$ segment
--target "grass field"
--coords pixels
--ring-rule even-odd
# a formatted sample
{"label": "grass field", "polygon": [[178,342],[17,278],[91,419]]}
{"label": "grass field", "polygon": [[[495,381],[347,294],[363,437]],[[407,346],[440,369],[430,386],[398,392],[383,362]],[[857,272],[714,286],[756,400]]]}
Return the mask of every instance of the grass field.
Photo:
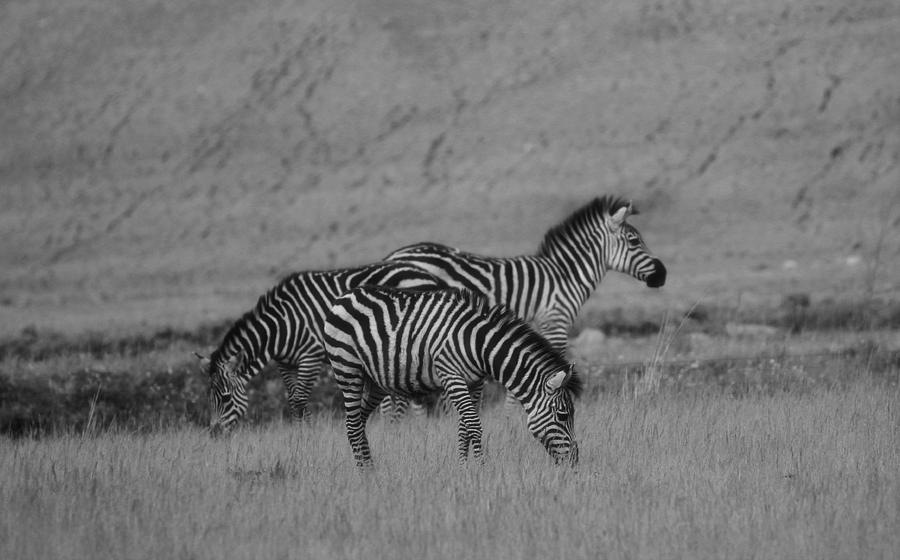
{"label": "grass field", "polygon": [[575,420],[582,451],[577,470],[556,467],[516,418],[508,419],[496,408],[486,411],[486,464],[457,465],[454,450],[455,421],[448,418],[421,418],[390,426],[374,419],[369,428],[377,470],[365,475],[355,470],[340,420],[324,414],[299,427],[275,423],[245,428],[225,439],[211,440],[203,429],[186,426],[142,435],[117,429],[0,441],[0,500],[0,556],[7,558],[678,558],[896,558],[900,540],[900,389],[859,372],[848,372],[853,381],[800,393],[752,394],[737,399],[722,392],[665,390],[647,399],[608,394],[582,402]]}

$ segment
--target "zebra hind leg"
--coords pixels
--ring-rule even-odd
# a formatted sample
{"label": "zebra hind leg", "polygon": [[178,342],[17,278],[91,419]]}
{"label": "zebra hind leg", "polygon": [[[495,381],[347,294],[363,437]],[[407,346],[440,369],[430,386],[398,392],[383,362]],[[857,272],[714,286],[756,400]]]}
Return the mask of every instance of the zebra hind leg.
{"label": "zebra hind leg", "polygon": [[367,421],[369,416],[384,395],[380,394],[376,395],[372,393],[372,387],[364,381],[361,372],[348,372],[335,370],[335,375],[344,397],[344,405],[346,416],[345,421],[347,437],[355,460],[358,467],[364,470],[371,469],[373,465],[370,449],[365,430]]}
{"label": "zebra hind leg", "polygon": [[422,417],[427,416],[428,411],[427,404],[420,399],[408,399],[400,396],[388,395],[381,402],[379,408],[379,413],[387,419],[391,423],[399,422],[409,414],[415,417]]}
{"label": "zebra hind leg", "polygon": [[312,388],[320,372],[321,364],[317,363],[303,363],[296,365],[279,363],[278,368],[286,389],[291,418],[292,422],[300,422],[304,416]]}
{"label": "zebra hind leg", "polygon": [[357,457],[357,466],[368,469],[373,467],[369,445],[365,432],[365,427],[371,414],[380,405],[386,394],[369,384],[363,392],[359,410],[360,422],[362,429],[362,439],[363,445],[360,449],[363,453]]}

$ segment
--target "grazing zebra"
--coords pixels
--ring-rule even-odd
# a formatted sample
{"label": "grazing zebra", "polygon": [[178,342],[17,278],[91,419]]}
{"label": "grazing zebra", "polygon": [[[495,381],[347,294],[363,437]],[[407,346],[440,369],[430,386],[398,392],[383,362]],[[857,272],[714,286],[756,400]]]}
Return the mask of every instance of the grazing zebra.
{"label": "grazing zebra", "polygon": [[503,306],[490,306],[485,299],[466,290],[408,290],[365,285],[337,298],[327,317],[324,329],[324,342],[335,380],[344,397],[347,434],[357,465],[368,468],[372,463],[365,427],[368,417],[385,395],[395,395],[410,399],[440,390],[448,397],[458,412],[458,452],[461,461],[468,457],[470,446],[476,459],[482,456],[482,427],[469,389],[489,377],[499,382],[525,407],[528,429],[557,461],[577,462],[578,450],[573,434],[574,398],[581,393],[581,381],[571,364],[533,329]]}
{"label": "grazing zebra", "polygon": [[301,419],[312,387],[326,361],[322,340],[322,327],[326,313],[337,297],[358,286],[370,284],[403,287],[435,288],[444,286],[442,282],[417,267],[400,263],[383,262],[360,267],[325,271],[308,271],[291,274],[259,298],[255,306],[234,323],[212,355],[201,360],[210,380],[210,431],[214,435],[230,428],[247,410],[246,383],[271,361],[276,363],[284,383],[293,419]]}
{"label": "grazing zebra", "polygon": [[402,248],[390,254],[386,259],[416,265],[442,279],[452,287],[468,289],[486,296],[491,305],[503,304],[524,320],[530,323],[557,349],[565,355],[568,343],[568,334],[582,306],[601,282],[607,271],[612,270],[628,274],[654,288],[664,285],[667,273],[664,264],[649,252],[638,230],[625,221],[629,216],[638,212],[629,201],[609,195],[594,199],[547,232],[535,255],[506,258],[488,257],[469,253],[437,243],[419,243]]}

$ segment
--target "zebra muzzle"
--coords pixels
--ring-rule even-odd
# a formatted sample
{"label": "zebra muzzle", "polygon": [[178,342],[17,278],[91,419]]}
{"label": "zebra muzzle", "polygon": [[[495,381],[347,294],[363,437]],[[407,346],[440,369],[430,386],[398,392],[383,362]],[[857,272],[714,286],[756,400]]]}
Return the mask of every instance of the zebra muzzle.
{"label": "zebra muzzle", "polygon": [[577,443],[573,440],[568,450],[566,451],[558,450],[552,454],[556,465],[567,465],[574,468],[578,463],[579,455]]}
{"label": "zebra muzzle", "polygon": [[220,422],[215,422],[210,424],[209,429],[210,437],[217,438],[221,436],[226,432],[223,426]]}
{"label": "zebra muzzle", "polygon": [[645,280],[647,286],[651,288],[657,288],[664,285],[667,277],[667,272],[666,268],[661,261],[655,258],[653,271]]}

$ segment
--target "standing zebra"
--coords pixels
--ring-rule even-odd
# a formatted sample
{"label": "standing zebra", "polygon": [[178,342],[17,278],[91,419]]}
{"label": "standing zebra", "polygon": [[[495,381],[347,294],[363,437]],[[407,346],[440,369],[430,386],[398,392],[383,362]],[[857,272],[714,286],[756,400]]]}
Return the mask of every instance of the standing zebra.
{"label": "standing zebra", "polygon": [[336,298],[356,287],[371,284],[401,287],[435,288],[444,286],[442,282],[417,267],[400,263],[382,262],[365,266],[337,270],[296,272],[287,277],[259,298],[255,306],[234,323],[210,357],[201,360],[210,380],[210,431],[214,435],[230,428],[247,410],[246,383],[271,361],[275,361],[284,383],[293,419],[302,418],[312,386],[327,360],[322,342],[322,328],[326,314]]}
{"label": "standing zebra", "polygon": [[581,382],[572,365],[542,337],[503,306],[490,306],[485,299],[466,290],[405,290],[364,285],[338,298],[327,317],[324,329],[324,342],[335,380],[344,397],[347,434],[357,465],[368,468],[372,463],[365,427],[369,415],[386,394],[396,395],[410,399],[440,390],[450,399],[459,414],[458,449],[460,460],[467,459],[470,446],[476,459],[482,456],[482,427],[469,388],[490,377],[501,383],[525,407],[528,428],[557,461],[577,462],[578,450],[573,434],[574,398],[581,393]]}
{"label": "standing zebra", "polygon": [[417,243],[392,252],[386,259],[416,265],[442,279],[452,287],[469,289],[486,297],[491,305],[502,304],[536,328],[556,349],[565,354],[568,346],[568,334],[580,309],[601,282],[607,271],[612,270],[628,274],[654,288],[664,285],[667,273],[664,264],[649,252],[638,230],[626,222],[627,216],[638,213],[630,202],[613,196],[604,196],[593,200],[548,231],[535,255],[506,258],[488,257],[469,253],[437,243]]}

